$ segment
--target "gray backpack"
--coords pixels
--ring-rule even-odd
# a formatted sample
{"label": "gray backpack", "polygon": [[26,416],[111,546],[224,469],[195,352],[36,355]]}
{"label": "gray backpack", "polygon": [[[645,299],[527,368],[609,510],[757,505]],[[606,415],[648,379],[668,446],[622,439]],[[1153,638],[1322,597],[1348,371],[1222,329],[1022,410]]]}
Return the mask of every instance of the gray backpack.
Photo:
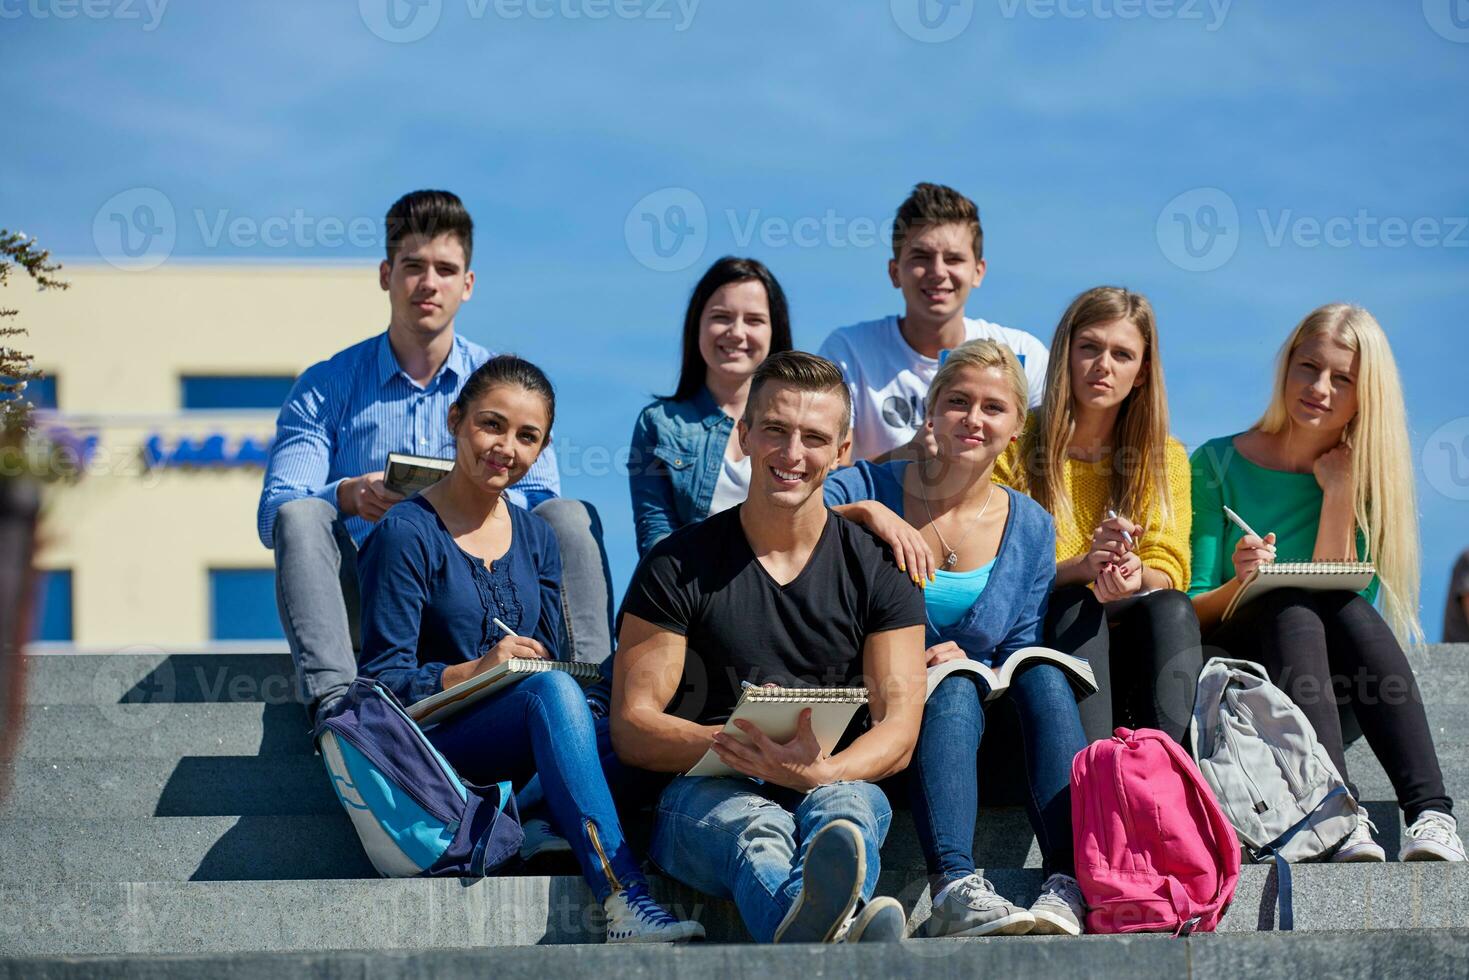
{"label": "gray backpack", "polygon": [[1291,928],[1289,864],[1319,858],[1335,848],[1365,817],[1303,714],[1284,692],[1270,682],[1263,666],[1247,661],[1213,658],[1205,665],[1200,676],[1190,731],[1194,753],[1202,773],[1253,862],[1275,859],[1279,873],[1280,929]]}

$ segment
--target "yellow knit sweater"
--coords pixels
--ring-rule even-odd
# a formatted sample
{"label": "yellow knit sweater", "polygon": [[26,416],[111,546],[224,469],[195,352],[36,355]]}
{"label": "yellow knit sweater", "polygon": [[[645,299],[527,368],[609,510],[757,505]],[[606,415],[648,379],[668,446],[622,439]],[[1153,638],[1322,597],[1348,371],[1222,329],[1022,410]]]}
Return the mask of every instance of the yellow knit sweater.
{"label": "yellow knit sweater", "polygon": [[[1165,447],[1165,467],[1172,508],[1171,520],[1165,526],[1156,507],[1147,515],[1133,514],[1122,515],[1146,527],[1137,543],[1136,553],[1145,566],[1167,574],[1175,589],[1187,590],[1190,577],[1191,486],[1189,459],[1182,444],[1170,437]],[[1068,459],[1064,473],[1064,485],[1071,498],[1073,516],[1069,524],[1056,523],[1056,556],[1059,563],[1089,551],[1093,533],[1103,520],[1109,507],[1111,461],[1110,456],[1095,463],[1073,459]],[[1017,488],[1016,472],[1019,464],[1018,444],[1014,443],[996,462],[994,481]],[[1028,426],[1036,424],[1037,417],[1033,415],[1027,421]]]}

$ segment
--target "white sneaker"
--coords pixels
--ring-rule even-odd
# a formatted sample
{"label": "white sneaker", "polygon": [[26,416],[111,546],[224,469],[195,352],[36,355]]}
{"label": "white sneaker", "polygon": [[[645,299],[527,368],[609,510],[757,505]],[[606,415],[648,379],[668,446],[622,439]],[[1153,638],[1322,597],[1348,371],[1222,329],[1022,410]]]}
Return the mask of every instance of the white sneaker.
{"label": "white sneaker", "polygon": [[1372,838],[1372,832],[1376,830],[1375,826],[1366,816],[1362,814],[1353,830],[1338,846],[1329,859],[1330,863],[1384,862],[1386,858],[1385,850]]}
{"label": "white sneaker", "polygon": [[1011,903],[996,893],[991,883],[976,873],[945,885],[934,899],[930,917],[924,925],[923,934],[928,938],[1000,935],[1024,935],[1036,925],[1035,917],[1027,910]]}
{"label": "white sneaker", "polygon": [[606,940],[608,944],[656,943],[672,943],[705,938],[705,930],[699,922],[677,920],[653,900],[643,885],[614,891],[604,903],[606,918]]}
{"label": "white sneaker", "polygon": [[1040,895],[1029,911],[1036,921],[1030,935],[1080,935],[1084,930],[1086,907],[1079,885],[1075,878],[1064,874],[1053,874],[1045,881]]}
{"label": "white sneaker", "polygon": [[522,824],[523,840],[520,850],[520,859],[527,862],[543,854],[567,853],[571,851],[570,843],[563,837],[556,834],[547,820],[533,817]]}
{"label": "white sneaker", "polygon": [[1467,859],[1464,846],[1457,832],[1456,820],[1452,815],[1436,811],[1424,811],[1406,831],[1406,839],[1402,845],[1399,856],[1399,861],[1442,861],[1463,862]]}

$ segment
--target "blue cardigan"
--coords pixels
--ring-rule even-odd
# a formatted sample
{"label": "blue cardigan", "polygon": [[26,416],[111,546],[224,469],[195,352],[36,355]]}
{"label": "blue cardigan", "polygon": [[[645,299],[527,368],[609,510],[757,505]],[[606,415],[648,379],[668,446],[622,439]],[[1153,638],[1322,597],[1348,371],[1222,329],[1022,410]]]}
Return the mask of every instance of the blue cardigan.
{"label": "blue cardigan", "polygon": [[[1010,510],[989,581],[980,597],[959,622],[940,633],[929,623],[926,632],[926,647],[947,640],[956,642],[970,658],[996,667],[1017,649],[1040,644],[1048,600],[1055,579],[1055,530],[1053,517],[1032,499],[1008,487],[998,487],[1009,495]],[[833,473],[825,482],[825,499],[828,507],[874,499],[903,517],[903,474],[910,461],[897,460],[882,464],[863,461]]]}

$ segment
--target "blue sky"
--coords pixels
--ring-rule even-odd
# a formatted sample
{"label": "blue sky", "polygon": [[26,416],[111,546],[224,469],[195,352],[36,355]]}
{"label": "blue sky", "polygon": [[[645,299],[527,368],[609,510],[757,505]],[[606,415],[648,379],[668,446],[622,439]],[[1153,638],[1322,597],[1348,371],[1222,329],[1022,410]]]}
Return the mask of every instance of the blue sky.
{"label": "blue sky", "polygon": [[[378,255],[377,222],[390,200],[411,187],[448,186],[465,198],[478,222],[478,292],[459,322],[470,338],[541,361],[561,389],[557,436],[564,453],[582,452],[564,487],[602,509],[619,589],[632,571],[631,519],[624,478],[587,449],[623,447],[639,406],[672,386],[682,306],[702,267],[725,252],[751,254],[770,264],[790,294],[798,345],[814,348],[832,327],[899,310],[878,228],[916,180],[949,182],[977,199],[983,215],[989,271],[968,312],[1048,338],[1070,297],[1096,283],[1119,283],[1149,294],[1159,313],[1176,436],[1189,445],[1249,426],[1264,406],[1275,348],[1310,308],[1339,298],[1367,305],[1387,328],[1405,378],[1423,514],[1425,629],[1438,637],[1449,564],[1469,539],[1469,403],[1463,347],[1469,298],[1469,0],[1268,3],[1218,0],[336,0],[228,4],[186,0],[0,0],[0,52],[16,84],[7,103],[0,224],[29,231],[70,261],[366,261]],[[127,257],[112,213],[159,232],[141,256]]]}

